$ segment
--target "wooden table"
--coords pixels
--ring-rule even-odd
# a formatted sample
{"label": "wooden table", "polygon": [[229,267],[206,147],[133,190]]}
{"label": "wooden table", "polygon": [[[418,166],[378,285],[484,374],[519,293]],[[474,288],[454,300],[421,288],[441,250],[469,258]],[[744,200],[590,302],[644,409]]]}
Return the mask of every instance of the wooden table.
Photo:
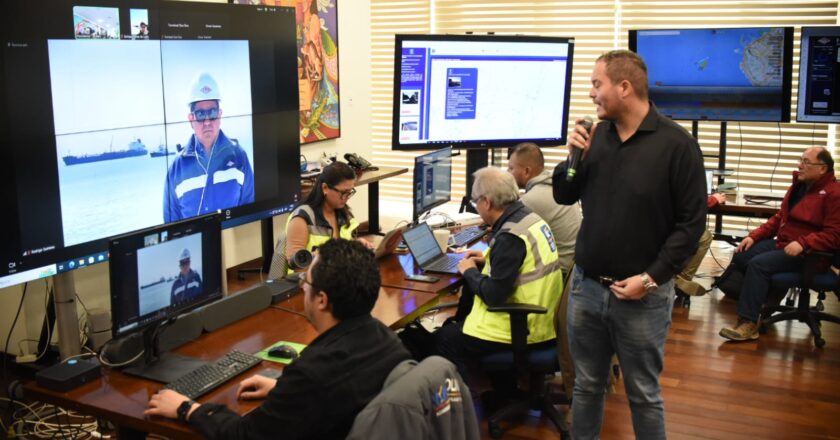
{"label": "wooden table", "polygon": [[726,231],[722,229],[722,216],[727,215],[740,217],[761,218],[767,219],[773,216],[780,209],[774,204],[767,205],[739,204],[728,203],[724,204],[719,204],[708,210],[708,213],[716,216],[715,220],[714,239],[726,241],[736,245],[745,236],[748,231]]}
{"label": "wooden table", "polygon": [[[118,427],[120,439],[131,438],[145,438],[145,433],[153,433],[177,439],[195,438],[198,434],[188,425],[161,418],[144,418],[143,413],[151,396],[163,385],[159,383],[126,375],[119,371],[105,368],[101,378],[65,393],[57,392],[40,387],[33,381],[26,383],[24,389],[28,398],[56,405],[85,414],[109,420]],[[196,340],[174,350],[175,353],[212,362],[233,349],[251,353],[257,352],[281,340],[308,344],[318,335],[304,316],[304,296],[299,294],[283,302],[210,333],[205,333]],[[408,288],[415,284],[404,280],[402,287],[383,287],[372,312],[373,316],[392,328],[399,328],[422,314],[435,304],[446,288],[460,282],[459,277],[451,277],[447,283],[440,282],[441,291]],[[212,402],[226,404],[234,413],[245,414],[258,406],[261,401],[240,401],[236,399],[236,390],[241,380],[267,367],[282,368],[282,364],[265,361],[200,398],[198,402]],[[390,256],[391,261],[380,261],[381,272],[390,279],[403,279],[398,256]],[[400,277],[392,275],[399,270]]]}

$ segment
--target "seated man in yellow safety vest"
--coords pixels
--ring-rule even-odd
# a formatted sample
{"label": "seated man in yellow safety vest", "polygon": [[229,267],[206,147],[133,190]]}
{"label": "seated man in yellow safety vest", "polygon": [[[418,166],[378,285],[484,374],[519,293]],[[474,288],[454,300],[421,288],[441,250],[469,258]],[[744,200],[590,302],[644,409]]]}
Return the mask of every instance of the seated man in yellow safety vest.
{"label": "seated man in yellow safety vest", "polygon": [[[508,314],[489,312],[487,307],[510,303],[531,304],[548,308],[548,314],[531,314],[528,319],[528,344],[555,344],[554,316],[563,288],[561,265],[552,233],[548,224],[519,201],[518,187],[513,176],[499,168],[485,167],[476,172],[471,194],[471,202],[483,220],[492,227],[488,249],[484,253],[473,250],[459,263],[459,270],[463,275],[465,283],[457,317],[469,310],[464,320],[456,319],[454,324],[445,325],[436,333],[435,340],[438,353],[455,364],[465,381],[469,383],[466,360],[504,350],[510,350],[511,334]],[[496,382],[494,377],[494,389],[507,388],[513,381]]]}

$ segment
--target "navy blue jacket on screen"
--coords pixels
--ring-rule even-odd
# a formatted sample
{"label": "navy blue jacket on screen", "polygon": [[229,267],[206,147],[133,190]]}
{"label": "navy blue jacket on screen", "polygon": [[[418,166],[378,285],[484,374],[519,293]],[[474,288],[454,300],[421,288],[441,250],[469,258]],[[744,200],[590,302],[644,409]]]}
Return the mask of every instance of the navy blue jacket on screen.
{"label": "navy blue jacket on screen", "polygon": [[174,159],[167,174],[163,204],[164,222],[170,222],[254,202],[254,180],[252,168],[246,153],[235,139],[230,139],[220,130],[211,154],[207,154],[193,135],[184,149]]}

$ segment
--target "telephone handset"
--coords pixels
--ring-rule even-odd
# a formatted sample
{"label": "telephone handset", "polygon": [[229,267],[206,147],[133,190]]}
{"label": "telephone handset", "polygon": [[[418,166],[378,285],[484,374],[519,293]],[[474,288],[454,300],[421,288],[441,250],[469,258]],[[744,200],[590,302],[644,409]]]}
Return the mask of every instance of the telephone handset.
{"label": "telephone handset", "polygon": [[375,167],[373,167],[371,163],[362,157],[354,153],[346,153],[344,156],[350,166],[358,171],[373,170],[378,169]]}

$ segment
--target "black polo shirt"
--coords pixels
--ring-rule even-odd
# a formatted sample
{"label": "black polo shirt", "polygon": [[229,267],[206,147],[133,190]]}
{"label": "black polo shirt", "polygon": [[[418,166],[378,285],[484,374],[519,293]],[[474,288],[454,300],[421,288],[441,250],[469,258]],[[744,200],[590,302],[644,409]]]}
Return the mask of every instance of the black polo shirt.
{"label": "black polo shirt", "polygon": [[285,368],[282,375],[261,405],[242,418],[223,405],[206,403],[197,408],[190,417],[190,424],[205,437],[212,439],[342,439],[346,437],[357,414],[379,393],[386,378],[395,366],[410,356],[394,333],[368,314],[342,321],[316,338],[301,354],[299,358]]}
{"label": "black polo shirt", "polygon": [[566,162],[561,163],[555,168],[553,182],[554,197],[557,202],[568,205],[581,200],[583,219],[576,245],[575,261],[589,277],[610,276],[620,279],[646,272],[659,284],[666,282],[680,272],[689,258],[696,252],[699,239],[705,227],[707,209],[705,176],[702,156],[696,140],[681,126],[660,114],[651,102],[650,110],[635,133],[623,143],[620,139],[616,127],[611,121],[602,121],[595,130],[587,157],[579,166],[576,178],[570,183],[566,182]]}

